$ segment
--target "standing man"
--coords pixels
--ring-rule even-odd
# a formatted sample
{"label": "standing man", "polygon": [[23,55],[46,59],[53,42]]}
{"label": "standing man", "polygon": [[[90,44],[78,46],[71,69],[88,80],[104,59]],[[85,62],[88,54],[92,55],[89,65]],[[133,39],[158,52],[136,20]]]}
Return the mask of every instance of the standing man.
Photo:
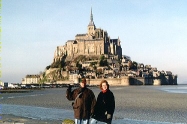
{"label": "standing man", "polygon": [[75,124],[89,124],[89,120],[91,115],[93,114],[95,105],[96,103],[96,99],[94,94],[92,90],[88,89],[86,86],[86,80],[84,77],[80,83],[80,87],[71,91],[71,86],[70,84],[66,92],[66,96],[68,100],[74,100],[74,102],[72,104],[74,111]]}

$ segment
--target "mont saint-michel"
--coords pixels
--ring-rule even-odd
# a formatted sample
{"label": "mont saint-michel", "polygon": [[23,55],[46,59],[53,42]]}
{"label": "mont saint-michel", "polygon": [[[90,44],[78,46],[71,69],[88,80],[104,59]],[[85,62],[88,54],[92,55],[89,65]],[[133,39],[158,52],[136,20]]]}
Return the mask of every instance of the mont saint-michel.
{"label": "mont saint-michel", "polygon": [[88,85],[98,85],[102,79],[106,79],[109,83],[111,85],[125,86],[132,85],[177,85],[177,75],[173,75],[171,71],[157,70],[157,68],[150,65],[144,65],[143,63],[139,63],[131,60],[130,56],[122,55],[122,50],[121,41],[119,37],[115,38],[111,38],[106,30],[100,29],[102,28],[97,28],[94,22],[92,10],[91,8],[90,18],[90,22],[88,22],[88,26],[83,28],[87,29],[86,33],[76,34],[74,39],[68,40],[65,44],[61,46],[57,46],[54,53],[54,57],[51,64],[47,66],[44,72],[40,74],[30,75],[26,75],[26,77],[22,79],[22,84],[57,84],[78,83],[80,78],[83,77],[87,78]]}

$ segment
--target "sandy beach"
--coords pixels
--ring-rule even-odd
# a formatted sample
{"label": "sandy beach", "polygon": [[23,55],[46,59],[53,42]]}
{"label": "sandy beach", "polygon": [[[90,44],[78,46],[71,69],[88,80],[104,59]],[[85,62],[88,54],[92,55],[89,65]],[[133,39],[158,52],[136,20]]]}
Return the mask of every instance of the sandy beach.
{"label": "sandy beach", "polygon": [[[165,91],[164,89],[175,89],[179,87],[177,86],[129,86],[127,87],[110,87],[111,91],[115,94],[116,107],[113,119],[113,123],[125,123],[129,120],[128,124],[135,122],[138,124],[142,124],[146,122],[148,123],[152,122],[153,123],[187,123],[187,94],[183,93],[170,93]],[[27,93],[15,93],[13,94],[9,93],[1,94],[1,98],[0,103],[3,105],[14,105],[25,106],[38,107],[42,107],[42,109],[47,108],[58,110],[67,110],[71,113],[72,112],[71,101],[66,100],[65,94],[66,88],[54,88],[50,89],[39,90]],[[48,119],[52,115],[48,115],[47,116],[48,112],[44,113],[47,117],[43,118],[39,116],[42,114],[37,115],[36,111],[35,118],[30,115],[32,117],[24,117],[25,114],[23,112],[21,117],[20,113],[24,111],[24,110],[21,111],[17,110],[19,114],[16,115],[7,114],[6,108],[1,108],[2,113],[0,122],[3,123],[8,122],[12,124],[15,123],[34,124],[38,123],[39,124],[59,124],[63,121],[63,117],[69,117],[73,120],[73,115],[68,115],[68,116],[64,114],[60,115],[58,113],[59,118],[55,120],[55,116]],[[90,87],[94,92],[96,96],[101,91],[96,87]],[[49,112],[52,110],[48,110]]]}

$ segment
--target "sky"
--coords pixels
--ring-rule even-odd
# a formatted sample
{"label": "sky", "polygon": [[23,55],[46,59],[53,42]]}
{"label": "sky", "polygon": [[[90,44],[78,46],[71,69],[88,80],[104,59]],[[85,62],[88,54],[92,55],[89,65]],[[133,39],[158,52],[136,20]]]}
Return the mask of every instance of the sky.
{"label": "sky", "polygon": [[157,67],[158,70],[171,71],[173,74],[178,76],[178,84],[187,83],[187,34],[187,0],[115,0],[99,1],[85,0],[80,1],[74,0],[69,1],[65,0],[1,0],[1,12],[0,14],[2,18],[1,27],[2,30],[1,35],[1,45],[2,49],[0,54],[1,60],[1,81],[13,83],[21,83],[21,80],[28,74],[38,74],[44,71],[46,67],[52,63],[56,47],[64,45],[67,40],[74,40],[76,34],[83,34],[87,32],[87,27],[90,20],[91,7],[92,8],[93,18],[96,28],[100,28],[108,32],[111,39],[115,39],[119,37],[121,41],[122,53],[131,57],[131,60],[146,65],[150,65],[153,67]]}

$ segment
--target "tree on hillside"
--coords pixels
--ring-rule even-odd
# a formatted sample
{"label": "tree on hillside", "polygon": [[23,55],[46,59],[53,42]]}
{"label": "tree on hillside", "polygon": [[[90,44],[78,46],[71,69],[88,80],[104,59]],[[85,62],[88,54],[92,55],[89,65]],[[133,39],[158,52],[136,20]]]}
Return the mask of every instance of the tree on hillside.
{"label": "tree on hillside", "polygon": [[102,66],[108,66],[108,63],[104,56],[102,55],[100,58],[99,65]]}
{"label": "tree on hillside", "polygon": [[83,65],[79,64],[79,62],[76,62],[76,68],[77,66],[78,70],[82,70],[82,66]]}
{"label": "tree on hillside", "polygon": [[138,63],[134,61],[132,62],[131,60],[129,64],[129,69],[132,70],[137,70]]}
{"label": "tree on hillside", "polygon": [[60,60],[57,61],[52,63],[51,65],[46,67],[46,69],[49,68],[64,68],[66,65],[66,63],[64,59],[60,61]]}
{"label": "tree on hillside", "polygon": [[52,65],[48,65],[47,67],[46,65],[46,70],[48,70],[51,66]]}

